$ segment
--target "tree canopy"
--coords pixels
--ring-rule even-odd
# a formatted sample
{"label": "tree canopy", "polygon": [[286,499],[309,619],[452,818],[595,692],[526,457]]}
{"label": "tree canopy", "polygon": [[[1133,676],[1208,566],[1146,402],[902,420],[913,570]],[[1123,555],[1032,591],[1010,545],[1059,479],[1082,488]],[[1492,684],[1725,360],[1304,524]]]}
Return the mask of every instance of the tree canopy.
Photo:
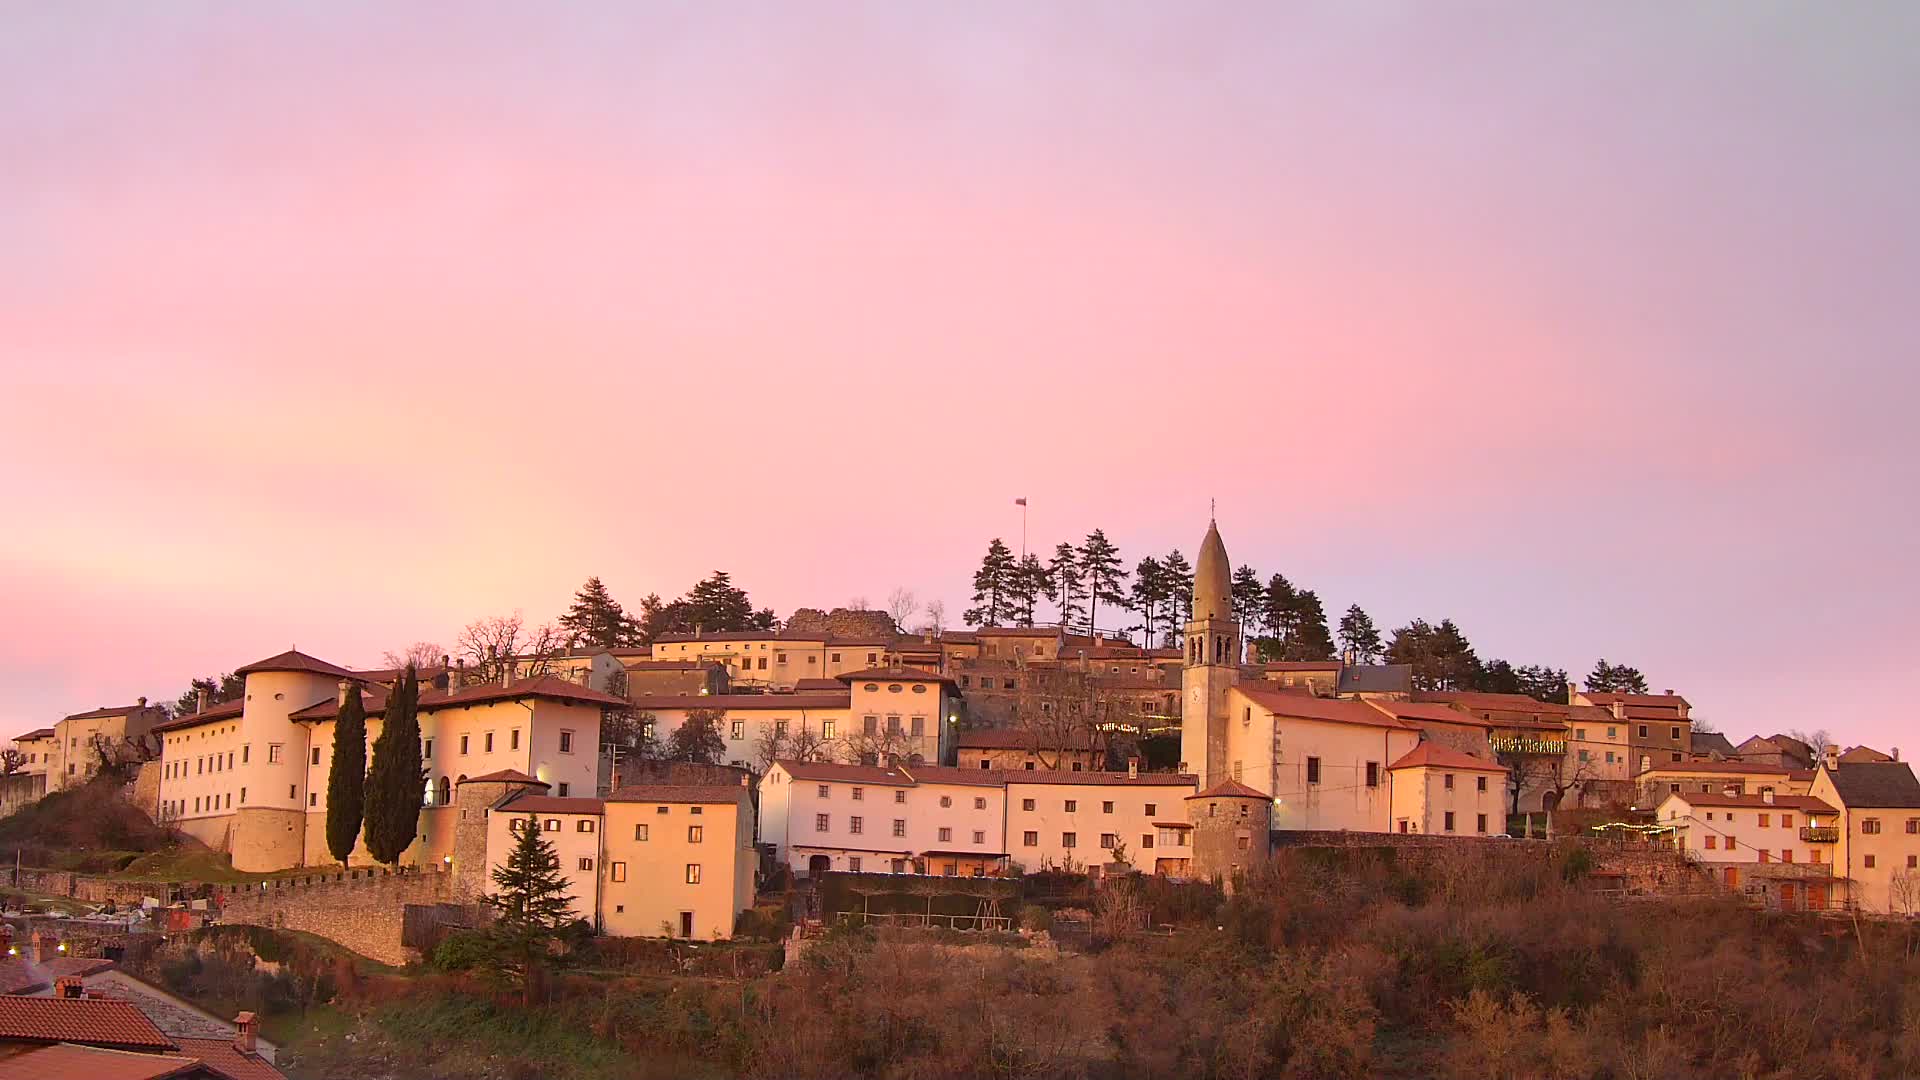
{"label": "tree canopy", "polygon": [[339,708],[334,730],[332,754],[327,787],[326,838],[329,852],[344,866],[349,860],[361,832],[367,774],[366,720],[361,688],[355,683],[350,685]]}
{"label": "tree canopy", "polygon": [[665,745],[665,758],[675,761],[719,764],[726,753],[726,744],[719,727],[725,714],[719,709],[691,709],[681,724],[669,736]]}
{"label": "tree canopy", "polygon": [[419,814],[423,799],[426,774],[422,764],[417,709],[419,690],[416,670],[409,665],[389,695],[381,733],[374,743],[372,765],[367,774],[363,833],[368,851],[377,861],[393,866],[417,835]]}
{"label": "tree canopy", "polygon": [[1614,692],[1644,694],[1648,692],[1648,685],[1644,676],[1637,668],[1609,663],[1604,657],[1597,661],[1587,680],[1587,692]]}
{"label": "tree canopy", "polygon": [[1002,626],[1012,623],[1014,610],[1014,590],[1022,585],[1015,580],[1021,569],[1014,556],[1001,539],[995,536],[990,542],[980,567],[974,574],[972,599],[975,606],[964,611],[962,617],[967,623],[978,626]]}
{"label": "tree canopy", "polygon": [[598,576],[591,576],[578,590],[568,611],[559,618],[558,623],[576,645],[611,649],[632,647],[642,644],[642,631],[638,621],[629,615],[610,592]]}
{"label": "tree canopy", "polygon": [[770,608],[754,609],[746,591],[734,585],[727,571],[715,570],[709,577],[699,582],[682,598],[663,603],[656,593],[643,599],[639,618],[641,643],[648,643],[664,634],[689,634],[697,632],[773,631],[778,623]]}

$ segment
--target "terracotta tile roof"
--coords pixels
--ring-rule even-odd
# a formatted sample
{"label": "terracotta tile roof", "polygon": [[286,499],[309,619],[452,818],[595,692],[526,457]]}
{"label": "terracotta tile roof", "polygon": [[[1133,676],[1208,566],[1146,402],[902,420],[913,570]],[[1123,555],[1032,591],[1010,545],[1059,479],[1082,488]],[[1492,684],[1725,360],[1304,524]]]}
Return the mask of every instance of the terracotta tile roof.
{"label": "terracotta tile roof", "polygon": [[493,808],[496,813],[542,813],[599,815],[604,813],[604,801],[597,798],[563,797],[529,794],[521,794],[500,805]]}
{"label": "terracotta tile roof", "polygon": [[1475,771],[1506,773],[1507,769],[1496,762],[1474,756],[1459,750],[1430,741],[1424,741],[1387,767],[1391,769],[1426,767],[1446,768]]}
{"label": "terracotta tile roof", "polygon": [[716,661],[691,659],[678,660],[649,659],[623,664],[629,671],[678,671],[709,670],[724,667]]}
{"label": "terracotta tile roof", "polygon": [[39,965],[48,976],[55,979],[71,976],[84,977],[116,968],[116,962],[106,958],[89,958],[62,956],[58,956],[43,962]]}
{"label": "terracotta tile roof", "polygon": [[1025,770],[1013,770],[1002,773],[1008,785],[1027,784],[1052,785],[1129,786],[1196,786],[1197,777],[1187,774],[1159,773],[1142,773],[1135,777],[1126,773]]}
{"label": "terracotta tile roof", "polygon": [[[217,1076],[230,1076],[226,1071],[194,1057],[167,1053],[144,1053],[67,1044],[46,1046],[20,1055],[0,1059],[0,1080],[158,1080],[205,1075],[205,1068],[212,1068]],[[234,1076],[230,1080],[254,1080],[251,1076],[245,1078]],[[283,1077],[276,1070],[271,1076]]]}
{"label": "terracotta tile roof", "polygon": [[833,694],[743,694],[709,695],[641,696],[630,702],[636,710],[665,709],[696,709],[792,711],[802,709],[817,709],[848,708],[850,704],[850,691],[844,688]]}
{"label": "terracotta tile roof", "polygon": [[823,692],[834,693],[846,692],[847,687],[837,679],[831,678],[803,678],[796,681],[794,685],[794,693],[798,694]]}
{"label": "terracotta tile roof", "polygon": [[839,681],[851,684],[858,681],[931,682],[953,684],[954,680],[946,675],[910,667],[894,668],[880,667],[845,673],[835,676]]}
{"label": "terracotta tile roof", "polygon": [[937,641],[930,642],[918,637],[902,637],[894,640],[890,645],[890,650],[898,653],[939,654],[941,644]]}
{"label": "terracotta tile roof", "polygon": [[1877,762],[1887,762],[1895,760],[1887,754],[1862,745],[1853,747],[1838,756],[1838,761],[1842,763]]}
{"label": "terracotta tile roof", "polygon": [[1657,695],[1608,692],[1588,692],[1581,695],[1594,704],[1609,706],[1617,701],[1629,706],[1655,706],[1674,707],[1680,705],[1690,705],[1683,696],[1664,694]]}
{"label": "terracotta tile roof", "polygon": [[1688,719],[1680,717],[1675,709],[1629,706],[1621,710],[1627,720],[1656,721],[1666,723],[1686,723]]}
{"label": "terracotta tile roof", "polygon": [[155,708],[155,706],[127,705],[116,707],[102,707],[88,711],[65,716],[62,720],[80,720],[117,717],[139,712],[144,708]]}
{"label": "terracotta tile roof", "polygon": [[150,730],[154,732],[165,732],[238,717],[244,712],[244,698],[208,706],[206,710],[153,726]]}
{"label": "terracotta tile roof", "polygon": [[1761,794],[1728,795],[1724,793],[1679,792],[1669,794],[1665,798],[1678,798],[1695,807],[1712,807],[1796,810],[1812,814],[1838,814],[1837,810],[1820,799],[1804,795],[1775,795],[1770,802]]}
{"label": "terracotta tile roof", "polygon": [[507,782],[511,783],[538,784],[543,787],[549,786],[544,782],[517,770],[511,769],[504,769],[479,776],[463,779],[458,783]]}
{"label": "terracotta tile roof", "polygon": [[1266,672],[1318,672],[1322,671],[1337,672],[1343,666],[1341,661],[1328,661],[1269,662],[1258,665],[1259,670]]}
{"label": "terracotta tile roof", "polygon": [[1364,702],[1317,698],[1305,693],[1292,693],[1263,687],[1241,684],[1233,687],[1232,692],[1243,694],[1257,704],[1279,716],[1395,729],[1418,730],[1416,726],[1384,713]]}
{"label": "terracotta tile roof", "polygon": [[1076,733],[1065,739],[1046,740],[1039,733],[1012,729],[995,729],[983,728],[956,732],[954,743],[958,749],[987,749],[1034,750],[1044,745],[1048,750],[1061,749],[1084,751],[1094,749],[1091,738],[1086,733]]}
{"label": "terracotta tile roof", "polygon": [[1708,773],[1775,776],[1790,775],[1797,771],[1787,767],[1755,762],[1737,761],[1718,761],[1704,760],[1659,764],[1655,764],[1641,774],[1662,773],[1685,774]]}
{"label": "terracotta tile roof", "polygon": [[1240,782],[1228,779],[1205,790],[1186,797],[1188,800],[1204,798],[1226,797],[1251,798],[1266,801],[1269,796]]}
{"label": "terracotta tile roof", "polygon": [[271,672],[284,672],[307,673],[331,676],[337,678],[352,678],[354,673],[346,669],[294,650],[289,651],[243,666],[235,670],[233,674],[243,676],[254,673]]}
{"label": "terracotta tile roof", "polygon": [[1364,702],[1369,706],[1407,722],[1429,722],[1488,729],[1497,726],[1495,722],[1486,720],[1443,704],[1435,703],[1392,701],[1374,699]]}
{"label": "terracotta tile roof", "polygon": [[789,759],[776,759],[772,764],[780,767],[796,780],[817,781],[839,781],[908,787],[915,783],[902,767],[854,765],[829,762],[806,762]]}
{"label": "terracotta tile roof", "polygon": [[54,737],[54,729],[49,727],[34,730],[16,737],[13,741],[18,742],[35,740]]}
{"label": "terracotta tile roof", "polygon": [[25,956],[0,958],[0,995],[11,995],[28,994],[49,989],[53,986],[53,978],[37,964]]}
{"label": "terracotta tile roof", "polygon": [[[330,720],[337,719],[340,701],[337,692],[320,701],[289,713],[289,719],[296,722]],[[383,716],[389,695],[386,688],[376,683],[362,686],[361,698],[363,710],[368,717]],[[423,697],[430,691],[423,690]]]}
{"label": "terracotta tile roof", "polygon": [[[1058,628],[1040,627],[980,627],[970,632],[977,638],[999,637],[1057,638],[1061,636]],[[950,639],[958,635],[947,635]]]}
{"label": "terracotta tile roof", "polygon": [[628,700],[552,675],[517,680],[506,686],[490,683],[467,686],[450,695],[439,691],[423,690],[418,704],[421,711],[468,706],[530,697],[604,706],[624,706],[629,704]]}
{"label": "terracotta tile roof", "polygon": [[973,631],[943,631],[938,642],[943,645],[976,645],[978,641],[977,634]]}
{"label": "terracotta tile roof", "polygon": [[904,765],[899,768],[917,783],[996,787],[1003,787],[1005,782],[1002,771],[928,765]]}
{"label": "terracotta tile roof", "polygon": [[725,642],[794,640],[813,641],[824,641],[822,636],[797,635],[790,638],[777,631],[768,631],[708,632],[697,634],[661,634],[653,639],[654,644],[692,644],[702,642]]}
{"label": "terracotta tile roof", "polygon": [[1563,717],[1568,711],[1568,705],[1541,701],[1525,695],[1467,691],[1426,691],[1414,693],[1415,702],[1433,702],[1458,705],[1469,709],[1499,712],[1517,712],[1542,716]]}
{"label": "terracotta tile roof", "polygon": [[44,998],[0,996],[0,1041],[31,1042],[70,1042],[114,1048],[162,1051],[174,1049],[175,1044],[136,1007],[125,1000]]}
{"label": "terracotta tile roof", "polygon": [[177,1038],[182,1053],[195,1057],[233,1080],[286,1080],[285,1074],[257,1054],[243,1054],[230,1039],[192,1038]]}
{"label": "terracotta tile roof", "polygon": [[602,802],[707,804],[726,803],[736,804],[748,797],[750,789],[741,785],[700,785],[641,784],[624,787],[608,795]]}

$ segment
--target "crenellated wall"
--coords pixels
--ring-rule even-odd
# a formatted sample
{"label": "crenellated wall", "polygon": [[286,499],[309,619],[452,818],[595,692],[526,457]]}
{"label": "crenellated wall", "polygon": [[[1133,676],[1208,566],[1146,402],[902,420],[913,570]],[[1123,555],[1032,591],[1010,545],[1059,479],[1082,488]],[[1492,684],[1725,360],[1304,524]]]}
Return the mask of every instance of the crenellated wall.
{"label": "crenellated wall", "polygon": [[399,965],[419,958],[401,943],[406,904],[441,904],[453,899],[452,874],[437,872],[395,872],[383,869],[362,869],[277,879],[224,893],[221,911],[221,922],[302,931],[329,939],[352,951],[385,963]]}

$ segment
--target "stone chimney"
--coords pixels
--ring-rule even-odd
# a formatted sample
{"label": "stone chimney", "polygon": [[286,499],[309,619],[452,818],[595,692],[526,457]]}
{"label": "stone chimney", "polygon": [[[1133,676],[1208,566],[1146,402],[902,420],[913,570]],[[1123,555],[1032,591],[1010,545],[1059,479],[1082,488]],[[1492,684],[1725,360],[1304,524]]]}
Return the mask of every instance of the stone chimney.
{"label": "stone chimney", "polygon": [[1617,698],[1611,704],[1611,708],[1616,721],[1625,722],[1625,703],[1621,700]]}
{"label": "stone chimney", "polygon": [[1578,692],[1578,683],[1570,679],[1566,684],[1567,700],[1569,705],[1573,704]]}
{"label": "stone chimney", "polygon": [[233,1042],[234,1048],[242,1054],[253,1054],[257,1052],[256,1028],[256,1018],[254,1012],[244,1011],[237,1014],[234,1019],[236,1031]]}
{"label": "stone chimney", "polygon": [[506,658],[502,667],[500,684],[503,689],[511,686],[513,679],[513,674],[515,665],[515,661],[511,658]]}
{"label": "stone chimney", "polygon": [[1839,762],[1840,746],[1833,744],[1827,744],[1822,751],[1823,763],[1828,770],[1836,770]]}
{"label": "stone chimney", "polygon": [[441,672],[437,679],[437,684],[450,691],[454,688],[453,669],[450,656],[443,653],[441,660]]}
{"label": "stone chimney", "polygon": [[81,999],[84,995],[84,987],[82,979],[78,976],[67,975],[57,978],[55,982],[55,997],[65,999]]}
{"label": "stone chimney", "polygon": [[54,958],[55,954],[54,942],[36,929],[29,936],[29,956],[36,963],[44,963]]}
{"label": "stone chimney", "polygon": [[196,706],[196,712],[204,712],[208,706],[208,691],[203,687],[197,691]]}
{"label": "stone chimney", "polygon": [[340,679],[337,684],[336,708],[343,708],[350,688],[350,680]]}
{"label": "stone chimney", "polygon": [[1131,755],[1128,759],[1128,775],[1130,779],[1138,779],[1139,775],[1139,758]]}
{"label": "stone chimney", "polygon": [[456,693],[465,685],[465,661],[463,657],[458,663],[454,671],[453,677],[449,679],[448,691],[449,695]]}

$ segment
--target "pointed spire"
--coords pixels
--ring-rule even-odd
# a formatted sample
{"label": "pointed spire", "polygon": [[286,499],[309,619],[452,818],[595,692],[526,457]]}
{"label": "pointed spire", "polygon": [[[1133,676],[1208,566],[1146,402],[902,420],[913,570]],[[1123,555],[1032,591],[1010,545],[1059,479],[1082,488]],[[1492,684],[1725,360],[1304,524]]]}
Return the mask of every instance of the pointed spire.
{"label": "pointed spire", "polygon": [[1194,621],[1232,618],[1231,593],[1231,565],[1215,522],[1210,519],[1209,527],[1201,546],[1195,568],[1192,617]]}

